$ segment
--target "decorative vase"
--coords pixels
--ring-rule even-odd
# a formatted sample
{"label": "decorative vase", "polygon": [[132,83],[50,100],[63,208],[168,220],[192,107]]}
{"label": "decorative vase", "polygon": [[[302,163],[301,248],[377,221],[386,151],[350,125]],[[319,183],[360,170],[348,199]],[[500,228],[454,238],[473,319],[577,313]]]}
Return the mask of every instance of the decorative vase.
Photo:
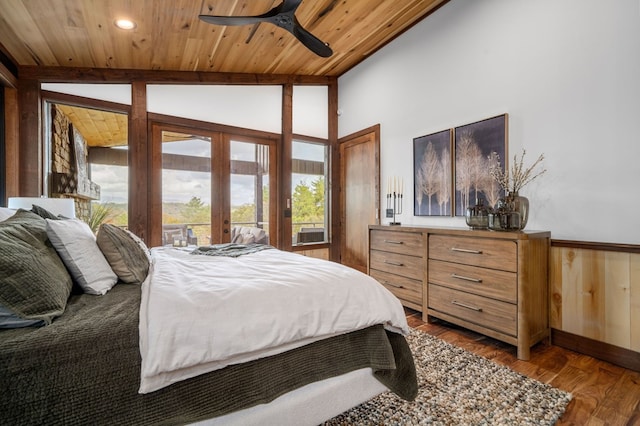
{"label": "decorative vase", "polygon": [[489,216],[489,228],[493,230],[506,231],[515,231],[524,229],[527,223],[529,207],[529,200],[525,197],[521,196],[516,192],[510,192],[504,197],[499,199],[496,204],[494,214]]}
{"label": "decorative vase", "polygon": [[465,220],[467,225],[472,229],[487,229],[489,224],[489,214],[492,210],[491,207],[487,207],[483,204],[483,200],[478,198],[475,206],[469,207],[466,209]]}
{"label": "decorative vase", "polygon": [[508,193],[506,198],[510,204],[511,211],[518,212],[520,215],[520,224],[519,229],[521,230],[525,228],[527,223],[529,210],[529,202],[528,198],[519,195],[517,191]]}

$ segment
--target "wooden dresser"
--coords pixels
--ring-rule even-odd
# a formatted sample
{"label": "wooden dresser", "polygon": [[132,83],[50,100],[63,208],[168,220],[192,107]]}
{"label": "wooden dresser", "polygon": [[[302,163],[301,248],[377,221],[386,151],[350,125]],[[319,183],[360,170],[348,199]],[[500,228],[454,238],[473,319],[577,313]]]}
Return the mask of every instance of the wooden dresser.
{"label": "wooden dresser", "polygon": [[394,227],[386,229],[369,229],[369,274],[381,283],[400,299],[403,305],[422,312],[424,296],[423,291],[426,280],[426,250],[427,246],[424,234],[420,231],[413,231],[407,228]]}
{"label": "wooden dresser", "polygon": [[[470,329],[516,346],[518,359],[529,360],[530,347],[549,335],[548,264],[550,232],[498,232],[451,228],[438,228],[372,225],[370,229],[370,250],[369,273],[393,292],[405,306],[422,311],[424,320],[438,318]],[[419,294],[416,288],[418,280],[422,286],[422,303],[415,303]]]}

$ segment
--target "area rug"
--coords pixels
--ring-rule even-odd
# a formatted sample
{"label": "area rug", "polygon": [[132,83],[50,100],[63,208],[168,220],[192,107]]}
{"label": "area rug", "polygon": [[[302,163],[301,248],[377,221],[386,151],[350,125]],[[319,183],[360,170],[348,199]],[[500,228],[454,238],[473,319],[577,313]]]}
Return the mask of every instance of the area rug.
{"label": "area rug", "polygon": [[452,345],[422,331],[413,330],[407,339],[412,350],[417,370],[419,390],[417,398],[413,402],[404,401],[388,391],[328,421],[324,425],[534,425],[553,425],[563,413],[571,399],[571,394],[520,374],[506,367]]}

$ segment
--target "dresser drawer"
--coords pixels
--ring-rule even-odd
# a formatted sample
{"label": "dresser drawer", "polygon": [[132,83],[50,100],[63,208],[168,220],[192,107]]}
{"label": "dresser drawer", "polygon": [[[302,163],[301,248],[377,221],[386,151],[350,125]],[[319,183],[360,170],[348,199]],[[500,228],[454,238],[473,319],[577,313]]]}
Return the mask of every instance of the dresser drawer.
{"label": "dresser drawer", "polygon": [[442,312],[491,329],[513,336],[517,336],[517,306],[512,304],[452,289],[433,284],[429,284],[428,297],[428,307],[433,310]]}
{"label": "dresser drawer", "polygon": [[370,247],[373,249],[396,253],[407,254],[415,256],[423,256],[424,249],[423,244],[423,237],[421,233],[380,230],[371,230],[370,235]]}
{"label": "dresser drawer", "polygon": [[440,260],[513,272],[517,272],[517,244],[513,241],[484,238],[462,237],[457,236],[429,235],[429,258]]}
{"label": "dresser drawer", "polygon": [[420,305],[422,305],[422,281],[416,280],[385,272],[371,269],[370,274],[371,276],[382,284],[394,294],[397,298],[404,300]]}
{"label": "dresser drawer", "polygon": [[516,273],[472,266],[430,259],[428,265],[429,282],[435,284],[504,301],[511,303],[517,303],[517,277]]}
{"label": "dresser drawer", "polygon": [[375,250],[371,250],[370,255],[370,269],[391,273],[418,280],[422,280],[424,267],[423,264],[424,260],[419,257],[415,257],[402,254],[393,253]]}

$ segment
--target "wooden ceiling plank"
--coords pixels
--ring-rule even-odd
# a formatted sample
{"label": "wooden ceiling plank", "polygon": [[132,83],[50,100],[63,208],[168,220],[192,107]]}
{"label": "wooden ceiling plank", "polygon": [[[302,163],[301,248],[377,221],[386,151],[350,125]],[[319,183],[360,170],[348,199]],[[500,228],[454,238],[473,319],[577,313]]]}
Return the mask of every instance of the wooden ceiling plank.
{"label": "wooden ceiling plank", "polygon": [[38,25],[37,18],[33,16],[32,9],[26,6],[35,7],[36,10],[51,10],[50,6],[45,7],[38,2],[34,1],[25,4],[24,0],[5,0],[2,5],[0,12],[2,16],[2,43],[20,65],[24,64],[29,65],[52,66],[59,65],[56,56],[49,46],[48,39],[48,34],[42,32]]}
{"label": "wooden ceiling plank", "polygon": [[[254,76],[263,74],[308,75],[336,77],[342,74],[421,19],[431,10],[447,0],[404,0],[400,1],[378,0],[307,0],[301,4],[295,15],[303,26],[321,40],[330,44],[335,54],[328,58],[322,58],[315,55],[285,30],[269,24],[260,25],[253,36],[249,37],[252,27],[231,27],[210,25],[198,19],[199,14],[235,16],[258,15],[281,3],[281,0],[42,0],[2,0],[0,11],[0,41],[20,68],[37,66],[88,69],[157,70],[193,72],[242,73]],[[118,30],[113,24],[114,18],[128,16],[138,23],[133,31]]]}

